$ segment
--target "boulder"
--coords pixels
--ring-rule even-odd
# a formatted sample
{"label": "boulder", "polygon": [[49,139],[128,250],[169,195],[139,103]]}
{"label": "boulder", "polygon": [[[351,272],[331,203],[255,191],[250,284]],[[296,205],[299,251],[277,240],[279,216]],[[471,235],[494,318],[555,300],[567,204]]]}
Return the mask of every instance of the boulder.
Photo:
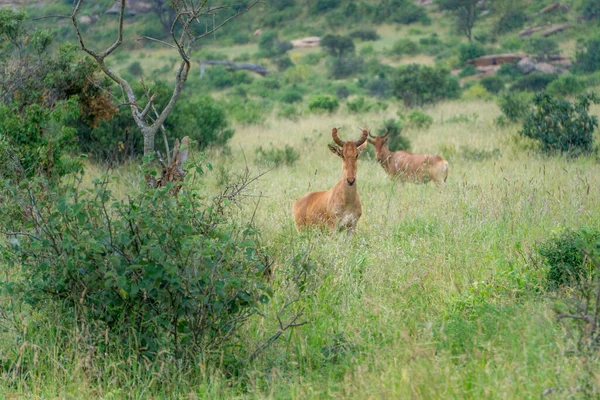
{"label": "boulder", "polygon": [[572,27],[570,23],[564,23],[566,24],[561,24],[553,26],[550,28],[541,33],[543,37],[546,37],[556,33],[560,32],[564,30],[569,29]]}
{"label": "boulder", "polygon": [[526,55],[515,53],[511,54],[503,54],[489,55],[480,57],[473,59],[467,61],[468,64],[475,65],[476,67],[480,67],[494,65],[500,65],[506,63],[510,63],[521,60]]}
{"label": "boulder", "polygon": [[543,29],[542,27],[537,26],[535,27],[529,27],[519,32],[518,37],[526,37],[530,36],[534,33]]}
{"label": "boulder", "polygon": [[559,71],[556,67],[551,64],[545,62],[535,63],[535,70],[539,72],[551,74],[555,74]]}
{"label": "boulder", "polygon": [[534,71],[535,69],[536,64],[534,60],[529,57],[526,57],[522,59],[517,63],[517,67],[525,74],[528,74]]}
{"label": "boulder", "polygon": [[291,44],[292,44],[294,48],[314,47],[318,47],[320,42],[320,37],[314,36],[312,37],[308,37],[301,39],[295,40],[291,40]]}

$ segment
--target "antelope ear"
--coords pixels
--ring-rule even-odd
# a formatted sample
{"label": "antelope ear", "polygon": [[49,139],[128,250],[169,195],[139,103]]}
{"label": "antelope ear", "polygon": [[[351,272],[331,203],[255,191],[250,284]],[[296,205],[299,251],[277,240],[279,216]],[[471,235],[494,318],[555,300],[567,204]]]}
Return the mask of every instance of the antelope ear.
{"label": "antelope ear", "polygon": [[359,152],[359,154],[367,147],[367,143],[366,141],[361,145],[357,147],[357,148]]}
{"label": "antelope ear", "polygon": [[328,145],[329,148],[332,153],[337,155],[342,158],[343,158],[343,155],[341,150],[339,147],[329,144],[331,145]]}

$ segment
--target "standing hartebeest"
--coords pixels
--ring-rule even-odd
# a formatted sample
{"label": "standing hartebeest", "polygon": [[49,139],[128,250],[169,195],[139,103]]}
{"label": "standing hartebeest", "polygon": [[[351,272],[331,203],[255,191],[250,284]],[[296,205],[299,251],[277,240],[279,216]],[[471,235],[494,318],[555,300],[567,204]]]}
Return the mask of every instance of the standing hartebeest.
{"label": "standing hartebeest", "polygon": [[376,136],[372,136],[369,132],[369,142],[375,146],[376,158],[386,172],[393,178],[398,178],[402,181],[407,181],[427,183],[431,180],[439,185],[443,185],[447,179],[448,171],[448,162],[438,155],[431,155],[413,154],[409,152],[401,150],[393,152],[387,148],[386,143],[389,138],[387,134]]}
{"label": "standing hartebeest", "polygon": [[302,227],[313,225],[329,226],[332,230],[336,227],[343,228],[353,231],[362,213],[361,205],[356,183],[357,160],[360,153],[366,146],[368,132],[364,129],[360,139],[356,141],[343,141],[338,137],[337,128],[333,128],[332,133],[333,140],[339,147],[332,145],[328,145],[330,151],[343,159],[343,178],[329,190],[309,193],[298,199],[294,203],[292,211],[298,232]]}

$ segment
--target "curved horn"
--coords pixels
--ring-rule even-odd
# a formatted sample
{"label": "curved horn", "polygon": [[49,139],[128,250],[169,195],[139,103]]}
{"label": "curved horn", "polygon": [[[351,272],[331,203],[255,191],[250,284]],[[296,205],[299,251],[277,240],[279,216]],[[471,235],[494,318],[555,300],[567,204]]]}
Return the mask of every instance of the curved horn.
{"label": "curved horn", "polygon": [[388,136],[389,134],[389,129],[388,127],[383,135],[380,135],[380,137],[384,138]]}
{"label": "curved horn", "polygon": [[335,128],[335,126],[332,130],[332,136],[335,143],[342,147],[343,147],[345,142],[340,139],[337,134],[338,128]]}
{"label": "curved horn", "polygon": [[362,135],[360,139],[355,142],[355,143],[357,147],[362,145],[366,140],[368,136],[368,131],[365,129],[361,129],[362,131]]}

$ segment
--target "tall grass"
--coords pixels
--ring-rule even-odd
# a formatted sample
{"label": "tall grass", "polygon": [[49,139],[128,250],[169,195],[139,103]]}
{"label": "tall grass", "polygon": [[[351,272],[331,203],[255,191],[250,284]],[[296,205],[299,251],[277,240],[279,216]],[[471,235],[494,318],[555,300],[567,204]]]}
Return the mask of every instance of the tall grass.
{"label": "tall grass", "polygon": [[[374,130],[397,111],[393,105],[383,114],[310,116],[295,122],[270,119],[265,126],[239,126],[231,143],[231,155],[207,154],[211,164],[222,167],[220,175],[241,173],[247,167],[255,170],[255,149],[270,142],[276,147],[293,146],[302,156],[292,167],[284,165],[270,171],[254,185],[254,196],[239,211],[242,217],[252,215],[275,259],[274,280],[276,305],[290,292],[286,277],[293,273],[294,261],[306,254],[313,260],[306,276],[306,289],[299,303],[309,324],[287,332],[239,375],[226,375],[213,366],[191,371],[175,364],[167,355],[152,364],[146,360],[121,360],[117,348],[107,355],[85,345],[85,336],[103,333],[53,329],[59,323],[23,310],[23,333],[0,333],[0,397],[16,396],[74,398],[230,398],[535,398],[550,390],[557,397],[581,396],[582,361],[573,354],[569,334],[556,320],[552,308],[553,301],[544,291],[545,272],[535,257],[534,246],[559,228],[600,227],[600,165],[595,157],[573,159],[544,157],[534,152],[516,135],[517,127],[497,128],[493,122],[499,113],[494,103],[476,102],[443,103],[426,111],[435,118],[429,131],[406,130],[415,152],[436,153],[443,149],[464,147],[501,152],[495,159],[479,161],[450,156],[450,171],[446,187],[392,183],[377,162],[359,159],[357,184],[364,211],[354,235],[295,231],[291,214],[291,203],[308,191],[329,189],[341,176],[341,162],[325,146],[331,141],[331,127],[339,127],[342,140],[357,140],[360,126]],[[246,325],[243,335],[250,350],[278,329],[267,322],[276,310],[270,305],[264,317]],[[9,364],[20,357],[37,357],[34,367],[15,376],[8,376]],[[200,178],[207,192],[215,191],[224,182],[216,169]],[[466,111],[478,117],[455,123],[443,122]],[[125,194],[130,188],[129,177],[116,184]]]}

